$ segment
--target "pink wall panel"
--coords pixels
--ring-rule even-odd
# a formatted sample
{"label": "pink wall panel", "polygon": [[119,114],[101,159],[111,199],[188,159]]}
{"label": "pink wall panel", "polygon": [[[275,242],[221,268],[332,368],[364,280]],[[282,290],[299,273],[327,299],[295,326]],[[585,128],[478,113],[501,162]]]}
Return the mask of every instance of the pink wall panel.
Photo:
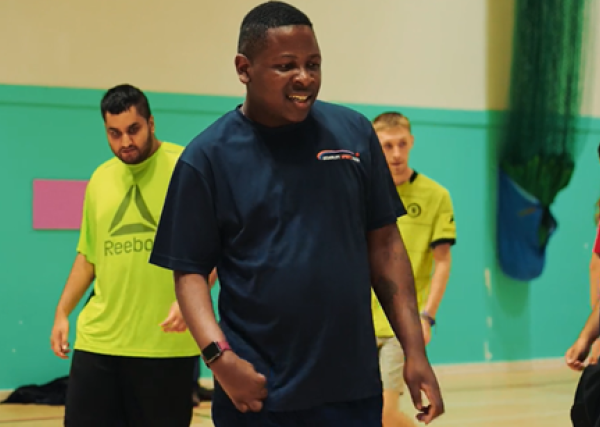
{"label": "pink wall panel", "polygon": [[81,221],[83,203],[87,181],[59,180],[50,180],[36,179],[33,183],[33,229],[53,229],[72,230],[79,229]]}

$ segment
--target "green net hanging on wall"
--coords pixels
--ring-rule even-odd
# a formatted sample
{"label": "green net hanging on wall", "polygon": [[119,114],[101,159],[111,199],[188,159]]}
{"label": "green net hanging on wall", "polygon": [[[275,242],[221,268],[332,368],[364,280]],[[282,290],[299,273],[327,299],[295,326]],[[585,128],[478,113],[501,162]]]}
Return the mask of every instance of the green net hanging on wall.
{"label": "green net hanging on wall", "polygon": [[505,132],[498,151],[499,177],[497,246],[500,265],[506,275],[519,280],[530,280],[539,276],[543,269],[547,245],[558,224],[549,210],[558,193],[568,185],[574,170],[579,138],[577,131],[585,74],[585,58],[589,53],[587,42],[587,20],[590,0],[515,0],[515,23],[510,90],[510,102]]}

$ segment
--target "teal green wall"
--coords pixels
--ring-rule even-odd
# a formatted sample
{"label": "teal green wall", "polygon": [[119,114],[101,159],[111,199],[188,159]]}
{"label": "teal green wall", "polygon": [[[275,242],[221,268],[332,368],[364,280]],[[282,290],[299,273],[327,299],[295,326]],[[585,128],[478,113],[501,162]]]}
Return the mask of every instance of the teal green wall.
{"label": "teal green wall", "polygon": [[[454,250],[453,270],[429,352],[433,363],[460,363],[485,361],[484,347],[487,341],[492,361],[560,357],[576,335],[588,314],[588,261],[594,234],[593,216],[595,199],[600,195],[599,167],[595,148],[600,137],[600,120],[592,120],[572,183],[558,198],[553,211],[559,220],[559,229],[550,246],[546,271],[540,279],[530,283],[515,283],[503,277],[496,265],[494,250],[495,171],[493,165],[495,141],[501,129],[502,114],[497,112],[446,110],[397,107],[413,120],[416,143],[411,162],[416,169],[443,183],[453,195],[458,229],[458,243]],[[56,88],[0,86],[0,141],[3,151],[0,170],[3,196],[0,230],[0,389],[12,388],[27,383],[41,383],[67,373],[69,363],[55,357],[49,349],[49,337],[55,307],[75,254],[77,231],[37,231],[32,229],[32,182],[34,178],[65,179],[87,179],[97,165],[111,156],[104,134],[99,106],[102,91]],[[201,130],[241,100],[234,98],[149,93],[159,138],[185,145]],[[370,117],[393,107],[349,105]],[[484,272],[490,270],[491,294],[486,287]]]}

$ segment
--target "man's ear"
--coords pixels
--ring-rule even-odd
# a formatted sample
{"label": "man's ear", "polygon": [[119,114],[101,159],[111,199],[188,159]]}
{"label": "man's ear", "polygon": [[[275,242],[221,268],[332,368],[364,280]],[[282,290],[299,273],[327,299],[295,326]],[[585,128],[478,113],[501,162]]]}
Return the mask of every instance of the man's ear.
{"label": "man's ear", "polygon": [[239,79],[241,83],[246,84],[250,82],[250,77],[248,71],[251,65],[249,60],[246,56],[241,54],[237,54],[235,58],[235,65],[237,74]]}
{"label": "man's ear", "polygon": [[149,129],[151,134],[154,134],[155,132],[155,124],[154,117],[151,115],[148,120]]}

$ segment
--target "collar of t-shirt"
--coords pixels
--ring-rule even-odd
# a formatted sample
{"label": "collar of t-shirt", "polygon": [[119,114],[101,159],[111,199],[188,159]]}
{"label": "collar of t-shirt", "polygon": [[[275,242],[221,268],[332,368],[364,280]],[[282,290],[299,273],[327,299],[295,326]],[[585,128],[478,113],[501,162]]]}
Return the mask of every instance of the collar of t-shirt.
{"label": "collar of t-shirt", "polygon": [[137,164],[128,164],[122,163],[126,167],[136,179],[138,178],[146,172],[152,164],[154,164],[156,160],[160,155],[162,151],[162,143],[157,150],[153,153],[154,154],[142,162]]}
{"label": "collar of t-shirt", "polygon": [[251,126],[264,137],[271,138],[287,137],[297,135],[302,130],[306,128],[310,122],[311,118],[311,112],[304,121],[277,127],[271,127],[265,126],[248,118],[242,111],[241,104],[237,106],[235,112],[242,121]]}
{"label": "collar of t-shirt", "polygon": [[413,173],[411,175],[409,179],[409,183],[411,183],[412,184],[416,179],[418,175],[418,173],[417,171],[413,169]]}
{"label": "collar of t-shirt", "polygon": [[398,189],[411,186],[414,182],[416,179],[418,175],[418,173],[417,171],[413,169],[413,171],[411,175],[408,180],[397,186]]}

